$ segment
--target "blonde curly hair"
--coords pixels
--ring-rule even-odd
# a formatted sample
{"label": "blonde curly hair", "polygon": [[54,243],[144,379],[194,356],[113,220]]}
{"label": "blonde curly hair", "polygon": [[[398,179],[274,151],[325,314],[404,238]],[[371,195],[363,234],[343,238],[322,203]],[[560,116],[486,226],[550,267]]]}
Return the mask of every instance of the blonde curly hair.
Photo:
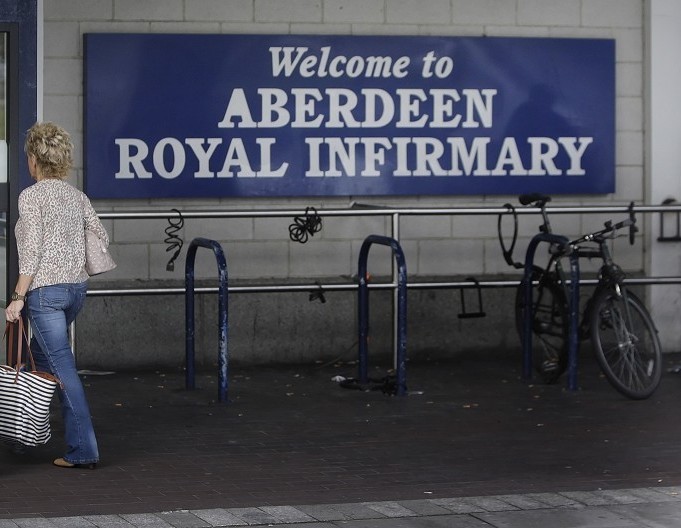
{"label": "blonde curly hair", "polygon": [[29,156],[34,156],[43,177],[63,179],[67,177],[72,165],[73,144],[69,133],[61,127],[51,122],[37,122],[27,132],[24,148],[25,153]]}

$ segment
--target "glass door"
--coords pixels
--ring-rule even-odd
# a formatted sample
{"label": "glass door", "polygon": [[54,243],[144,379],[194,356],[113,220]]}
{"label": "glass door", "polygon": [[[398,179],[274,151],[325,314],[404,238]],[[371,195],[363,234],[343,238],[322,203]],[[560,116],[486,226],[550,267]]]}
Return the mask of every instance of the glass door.
{"label": "glass door", "polygon": [[10,228],[11,223],[16,222],[16,213],[10,213],[10,189],[13,188],[15,205],[18,194],[19,178],[14,176],[18,173],[18,148],[18,140],[20,136],[17,131],[18,117],[18,48],[16,24],[0,23],[0,306],[4,307],[8,294],[8,281],[15,281],[18,271],[18,266],[13,244],[13,233]]}
{"label": "glass door", "polygon": [[5,31],[0,36],[0,188],[5,196],[0,201],[0,299],[7,299],[7,206],[6,208],[9,170],[8,123],[8,76],[7,72],[8,58],[8,35]]}

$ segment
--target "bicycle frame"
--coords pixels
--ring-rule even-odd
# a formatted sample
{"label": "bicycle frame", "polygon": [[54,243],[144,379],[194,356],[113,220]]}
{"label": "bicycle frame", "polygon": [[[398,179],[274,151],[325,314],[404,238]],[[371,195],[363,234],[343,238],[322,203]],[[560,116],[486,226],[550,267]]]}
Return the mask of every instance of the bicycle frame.
{"label": "bicycle frame", "polygon": [[[613,260],[607,241],[615,238],[617,230],[633,224],[634,220],[631,218],[614,225],[610,222],[606,222],[604,229],[581,237],[569,243],[570,252],[574,252],[580,259],[585,258],[591,259],[596,258],[601,259],[603,263],[598,272],[598,282],[593,292],[588,299],[580,321],[578,335],[581,341],[589,336],[591,315],[593,300],[602,289],[613,288],[617,295],[624,299],[625,314],[627,321],[631,319],[627,297],[627,289],[624,285],[625,273]],[[567,277],[562,264],[562,259],[568,255],[553,246],[550,250],[550,258],[544,270],[548,271],[555,269],[559,285],[563,289],[566,299],[570,299],[570,294]],[[541,201],[539,205],[543,223],[539,228],[541,232],[553,233],[546,209],[546,201]],[[580,246],[585,243],[596,243],[598,248]]]}
{"label": "bicycle frame", "polygon": [[[569,252],[575,252],[579,258],[600,258],[603,263],[598,272],[598,282],[594,290],[588,299],[580,320],[578,336],[581,341],[589,337],[590,329],[591,313],[593,309],[593,300],[597,297],[599,292],[605,289],[613,289],[618,297],[622,298],[627,323],[631,323],[631,315],[629,308],[627,289],[624,285],[625,273],[613,260],[608,244],[608,240],[614,239],[618,230],[635,224],[636,220],[630,215],[629,219],[613,224],[609,221],[605,223],[605,228],[581,237],[569,243]],[[556,247],[551,247],[549,261],[544,269],[549,272],[555,268],[558,283],[563,290],[566,300],[571,298],[565,271],[561,260],[568,255]],[[539,229],[543,233],[553,233],[546,208],[546,199],[538,202],[543,222]],[[582,247],[583,243],[594,243],[599,247]]]}

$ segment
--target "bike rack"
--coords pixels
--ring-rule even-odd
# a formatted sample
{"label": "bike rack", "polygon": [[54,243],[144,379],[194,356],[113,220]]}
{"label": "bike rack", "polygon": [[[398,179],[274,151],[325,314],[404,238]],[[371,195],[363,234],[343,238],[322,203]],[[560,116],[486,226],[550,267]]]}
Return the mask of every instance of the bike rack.
{"label": "bike rack", "polygon": [[397,316],[395,362],[395,368],[397,380],[397,395],[402,396],[406,394],[406,332],[407,314],[406,310],[407,294],[407,274],[405,257],[401,246],[394,238],[378,235],[369,235],[364,241],[360,250],[358,265],[358,279],[359,283],[358,294],[359,358],[359,381],[363,384],[368,383],[368,349],[369,293],[367,275],[367,262],[369,250],[372,244],[378,244],[390,247],[398,268],[397,273],[398,280],[397,289]]}
{"label": "bike rack", "polygon": [[227,401],[228,382],[227,378],[228,362],[228,320],[227,305],[228,293],[226,260],[222,248],[218,242],[204,238],[194,238],[188,248],[185,267],[185,304],[186,326],[186,389],[191,390],[195,389],[194,312],[194,267],[196,252],[199,246],[213,250],[217,263],[219,277],[218,336],[218,401],[223,402]]}
{"label": "bike rack", "polygon": [[[353,202],[348,209],[326,209],[318,211],[319,216],[339,218],[364,217],[385,217],[390,219],[389,234],[396,240],[400,240],[399,226],[403,218],[430,216],[480,216],[509,213],[508,207],[393,208],[362,205]],[[593,206],[554,206],[550,208],[551,214],[600,214],[629,213],[633,210],[638,213],[681,214],[681,205],[674,203],[651,206],[642,205],[634,207],[621,205]],[[287,282],[270,283],[264,284],[230,286],[229,293],[260,293],[279,292],[350,291],[358,288],[356,283],[291,284]],[[295,217],[305,214],[302,209],[227,210],[209,210],[183,211],[182,215],[185,220],[244,218],[272,218]],[[516,288],[520,283],[519,279],[482,280],[476,285],[468,281],[445,279],[440,281],[412,282],[406,287],[419,290],[481,287],[486,288]],[[87,295],[99,297],[166,295],[186,295],[186,288],[178,287],[146,288],[113,288],[88,289]],[[164,209],[143,211],[119,211],[98,213],[101,220],[139,220],[168,219],[168,213]],[[681,284],[681,275],[626,278],[624,284],[648,286]],[[392,284],[373,284],[372,289],[392,289],[394,297],[397,280],[393,273]],[[71,325],[71,346],[76,355],[76,325],[74,321]],[[196,290],[199,294],[212,294],[220,290],[215,287],[203,287]],[[518,215],[536,215],[536,208],[522,208],[517,210]],[[583,279],[580,284],[597,284],[597,279]],[[397,322],[393,319],[393,328],[398,327]],[[396,357],[396,342],[392,348]]]}
{"label": "bike rack", "polygon": [[458,319],[479,318],[486,317],[486,312],[483,310],[482,293],[479,281],[474,277],[467,277],[466,280],[472,282],[477,292],[477,305],[478,309],[475,311],[467,311],[465,299],[464,288],[460,288],[460,297],[461,311],[458,315]]}
{"label": "bike rack", "polygon": [[[580,276],[578,255],[569,253],[571,275],[570,296],[568,300],[569,312],[568,366],[568,390],[577,390],[577,370],[579,311],[579,280]],[[532,272],[535,252],[538,245],[542,242],[559,245],[565,248],[569,243],[569,239],[560,235],[540,233],[533,237],[527,249],[524,270],[524,302],[526,307],[532,307]],[[532,325],[533,319],[531,310],[526,308],[523,323],[523,378],[530,381],[532,377]]]}
{"label": "bike rack", "polygon": [[[667,212],[660,212],[659,215],[660,220],[658,242],[677,242],[681,241],[681,212],[677,211]],[[675,225],[676,231],[675,235],[665,235],[665,219],[672,215],[672,223]],[[672,205],[676,203],[675,198],[667,198],[662,203],[662,205]]]}

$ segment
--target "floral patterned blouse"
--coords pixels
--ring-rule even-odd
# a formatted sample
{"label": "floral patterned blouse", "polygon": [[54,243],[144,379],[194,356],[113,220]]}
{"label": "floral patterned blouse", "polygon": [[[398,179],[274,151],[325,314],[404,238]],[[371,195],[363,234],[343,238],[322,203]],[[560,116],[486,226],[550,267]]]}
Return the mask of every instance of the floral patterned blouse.
{"label": "floral patterned blouse", "polygon": [[20,274],[33,276],[29,290],[49,285],[68,283],[78,283],[87,280],[88,276],[84,268],[85,262],[85,228],[92,230],[108,246],[108,235],[86,195],[63,180],[51,178],[41,180],[22,191],[18,199],[19,219],[15,228]]}

